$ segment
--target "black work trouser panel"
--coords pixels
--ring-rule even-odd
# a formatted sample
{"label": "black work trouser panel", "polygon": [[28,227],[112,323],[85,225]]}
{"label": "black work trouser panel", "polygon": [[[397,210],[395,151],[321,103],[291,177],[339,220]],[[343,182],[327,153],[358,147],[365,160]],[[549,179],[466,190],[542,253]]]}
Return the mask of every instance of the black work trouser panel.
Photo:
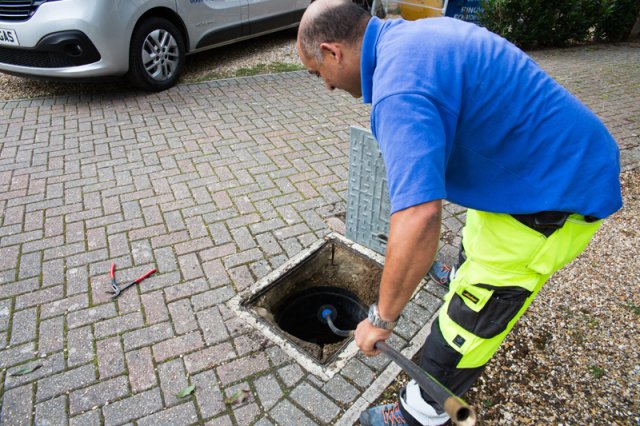
{"label": "black work trouser panel", "polygon": [[[421,351],[421,355],[418,365],[456,395],[460,397],[470,389],[482,373],[485,366],[474,368],[463,368],[461,369],[456,367],[460,360],[462,355],[449,345],[443,337],[440,331],[438,319],[436,318],[431,327],[431,332],[427,337]],[[439,412],[445,411],[435,400],[422,389],[421,390],[422,398]],[[403,415],[409,426],[422,426],[404,409],[400,403],[400,408]]]}

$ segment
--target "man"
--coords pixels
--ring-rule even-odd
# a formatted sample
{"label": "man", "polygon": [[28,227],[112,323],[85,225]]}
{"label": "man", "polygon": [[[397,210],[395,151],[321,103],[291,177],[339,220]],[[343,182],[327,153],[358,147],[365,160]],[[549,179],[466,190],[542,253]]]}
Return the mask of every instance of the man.
{"label": "man", "polygon": [[[365,355],[376,355],[375,342],[387,339],[400,313],[432,263],[437,249],[441,222],[441,200],[445,199],[468,208],[462,240],[465,258],[451,282],[442,307],[423,348],[419,365],[459,396],[466,392],[548,278],[582,252],[604,218],[621,208],[618,149],[615,142],[597,117],[512,44],[480,27],[445,17],[413,21],[376,19],[347,0],[317,0],[307,9],[299,28],[297,52],[309,72],[322,78],[328,89],[341,89],[371,104],[371,129],[379,144],[386,167],[391,205],[391,215],[385,266],[380,285],[378,302],[356,329],[355,340]],[[448,423],[448,415],[412,381],[400,394],[400,403],[365,410],[360,419],[363,425],[402,424],[438,425]]]}

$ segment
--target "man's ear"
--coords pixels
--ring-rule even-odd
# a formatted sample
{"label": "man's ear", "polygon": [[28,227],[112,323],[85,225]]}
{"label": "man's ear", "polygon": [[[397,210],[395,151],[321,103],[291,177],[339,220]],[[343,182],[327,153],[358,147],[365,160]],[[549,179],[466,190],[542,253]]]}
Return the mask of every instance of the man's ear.
{"label": "man's ear", "polygon": [[320,49],[322,53],[323,57],[327,55],[331,56],[336,62],[340,63],[343,58],[343,54],[341,46],[339,43],[331,43],[325,42],[320,44]]}

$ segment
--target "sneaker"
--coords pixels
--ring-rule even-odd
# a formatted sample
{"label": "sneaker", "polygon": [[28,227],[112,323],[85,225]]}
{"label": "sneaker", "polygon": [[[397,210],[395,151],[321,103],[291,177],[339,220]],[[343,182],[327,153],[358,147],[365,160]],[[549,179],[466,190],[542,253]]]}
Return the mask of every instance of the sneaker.
{"label": "sneaker", "polygon": [[438,261],[434,261],[431,268],[428,273],[431,279],[432,279],[438,284],[447,289],[449,288],[452,272],[453,268],[445,264]]}
{"label": "sneaker", "polygon": [[408,425],[401,412],[398,401],[397,403],[391,404],[383,405],[368,409],[361,414],[359,419],[362,426],[397,426]]}

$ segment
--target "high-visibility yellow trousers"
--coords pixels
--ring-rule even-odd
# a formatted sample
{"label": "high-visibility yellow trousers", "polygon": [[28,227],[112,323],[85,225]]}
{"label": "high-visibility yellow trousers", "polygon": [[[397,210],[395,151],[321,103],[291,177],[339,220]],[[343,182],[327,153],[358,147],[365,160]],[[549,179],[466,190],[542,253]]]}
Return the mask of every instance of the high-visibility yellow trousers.
{"label": "high-visibility yellow trousers", "polygon": [[440,331],[447,344],[461,355],[456,368],[474,368],[482,366],[488,362],[519,318],[526,310],[549,277],[570,262],[582,252],[603,221],[588,222],[580,215],[571,213],[562,227],[556,230],[548,237],[520,222],[510,215],[483,212],[469,209],[462,237],[466,259],[457,272],[446,295],[438,319]]}

